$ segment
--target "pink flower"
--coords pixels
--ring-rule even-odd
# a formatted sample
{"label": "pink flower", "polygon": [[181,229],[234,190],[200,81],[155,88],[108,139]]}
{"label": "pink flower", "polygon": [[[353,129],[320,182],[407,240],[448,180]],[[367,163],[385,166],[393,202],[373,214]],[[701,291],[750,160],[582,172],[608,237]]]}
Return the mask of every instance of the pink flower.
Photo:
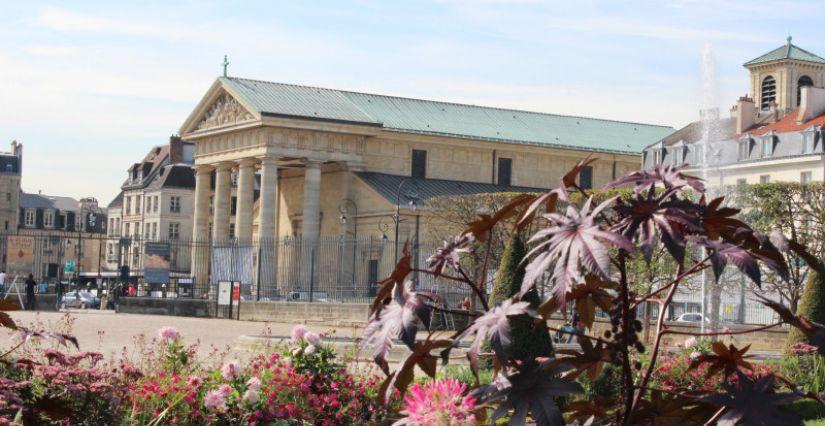
{"label": "pink flower", "polygon": [[170,326],[164,326],[159,329],[158,335],[161,340],[172,340],[176,339],[179,335],[178,329]]}
{"label": "pink flower", "polygon": [[316,333],[310,331],[305,334],[304,338],[312,345],[317,346],[321,344],[321,340],[320,336]]}
{"label": "pink flower", "polygon": [[196,376],[190,376],[187,380],[187,385],[191,387],[195,388],[199,387],[202,383],[202,379],[200,377]]}
{"label": "pink flower", "polygon": [[241,369],[239,361],[235,360],[227,363],[222,366],[221,370],[224,380],[231,380],[235,378],[239,374]]}
{"label": "pink flower", "polygon": [[254,404],[258,402],[259,400],[259,394],[257,391],[250,388],[244,393],[243,398],[244,401],[249,404]]}
{"label": "pink flower", "polygon": [[689,348],[695,346],[697,343],[697,339],[694,337],[690,337],[684,341],[684,346],[685,348]]}
{"label": "pink flower", "polygon": [[218,389],[221,393],[224,397],[232,395],[233,391],[232,387],[228,384],[223,384]]}
{"label": "pink flower", "polygon": [[294,326],[291,332],[291,336],[292,340],[297,341],[303,339],[306,334],[307,334],[308,330],[304,325],[298,325]]}
{"label": "pink flower", "polygon": [[208,409],[222,412],[226,410],[226,403],[224,394],[219,390],[211,390],[204,396],[204,406]]}
{"label": "pink flower", "polygon": [[697,351],[693,351],[689,356],[691,360],[698,358],[700,355],[701,357],[701,353]]}
{"label": "pink flower", "polygon": [[405,406],[406,420],[407,424],[424,425],[475,425],[475,416],[473,412],[476,404],[475,398],[464,394],[467,390],[466,385],[455,379],[443,379],[445,380],[429,381],[423,385],[415,384],[411,387],[404,401]]}
{"label": "pink flower", "polygon": [[261,384],[261,380],[256,377],[252,377],[247,381],[247,385],[248,389],[254,390],[256,391],[260,390]]}

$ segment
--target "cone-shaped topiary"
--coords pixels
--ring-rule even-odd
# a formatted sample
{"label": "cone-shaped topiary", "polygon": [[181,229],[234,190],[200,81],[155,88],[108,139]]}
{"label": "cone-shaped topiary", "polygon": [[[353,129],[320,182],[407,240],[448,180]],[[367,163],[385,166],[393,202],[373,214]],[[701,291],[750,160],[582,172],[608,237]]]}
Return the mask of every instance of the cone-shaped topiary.
{"label": "cone-shaped topiary", "polygon": [[[527,253],[527,248],[519,233],[514,233],[504,252],[488,302],[491,307],[517,294],[520,290],[525,271],[525,265],[521,263]],[[524,359],[530,357],[547,357],[552,356],[553,350],[552,338],[544,324],[534,325],[532,320],[528,315],[510,318],[512,328],[513,348],[512,358],[517,359]],[[533,309],[537,309],[541,302],[537,291],[535,287],[521,299],[530,303]]]}
{"label": "cone-shaped topiary", "polygon": [[[798,308],[796,314],[803,316],[812,321],[820,323],[825,323],[825,274],[821,273],[823,264],[820,261],[820,268],[810,268],[802,297]],[[789,332],[786,346],[786,350],[790,350],[794,343],[806,341],[806,337],[797,329],[792,327]]]}

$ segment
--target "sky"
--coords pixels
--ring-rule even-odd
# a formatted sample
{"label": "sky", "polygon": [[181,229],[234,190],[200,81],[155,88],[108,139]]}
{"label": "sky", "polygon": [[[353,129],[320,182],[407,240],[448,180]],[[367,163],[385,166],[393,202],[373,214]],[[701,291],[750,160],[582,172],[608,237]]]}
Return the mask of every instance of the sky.
{"label": "sky", "polygon": [[14,139],[24,144],[23,191],[76,197],[95,196],[104,206],[116,195],[130,165],[175,133],[220,72],[223,55],[228,55],[230,76],[394,95],[667,125],[679,127],[697,119],[703,105],[718,106],[724,116],[738,97],[747,93],[747,73],[741,64],[783,44],[790,33],[795,45],[825,56],[825,39],[813,16],[825,16],[825,1],[690,0],[624,1],[453,0],[415,1],[341,0],[329,1],[69,1],[0,1],[0,152]]}

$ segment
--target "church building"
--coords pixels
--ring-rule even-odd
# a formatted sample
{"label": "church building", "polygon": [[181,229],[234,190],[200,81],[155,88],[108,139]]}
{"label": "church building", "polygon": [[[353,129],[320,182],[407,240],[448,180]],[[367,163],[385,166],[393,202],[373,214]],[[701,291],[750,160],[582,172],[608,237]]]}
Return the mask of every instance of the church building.
{"label": "church building", "polygon": [[[438,220],[427,215],[426,200],[432,197],[465,194],[539,190],[557,186],[562,175],[579,161],[591,155],[598,159],[579,176],[582,187],[597,187],[638,168],[641,149],[673,132],[671,127],[584,117],[569,116],[354,92],[223,76],[217,79],[180,128],[180,137],[195,144],[195,180],[193,240],[216,244],[254,242],[294,238],[312,250],[324,236],[355,238],[395,239],[392,228],[398,211],[398,243],[415,236],[413,225],[418,215],[422,229],[419,235],[431,235],[425,230],[439,226]],[[276,267],[264,250],[258,251],[254,268],[259,289],[274,285]],[[192,255],[192,274],[198,283],[205,284],[210,266],[209,254]],[[303,265],[313,261],[306,250],[296,256]],[[368,257],[379,256],[362,251],[351,256]],[[233,210],[229,208],[233,190],[237,199]],[[259,198],[252,196],[259,181]],[[230,240],[230,222],[235,226]],[[279,264],[278,273],[287,268]]]}

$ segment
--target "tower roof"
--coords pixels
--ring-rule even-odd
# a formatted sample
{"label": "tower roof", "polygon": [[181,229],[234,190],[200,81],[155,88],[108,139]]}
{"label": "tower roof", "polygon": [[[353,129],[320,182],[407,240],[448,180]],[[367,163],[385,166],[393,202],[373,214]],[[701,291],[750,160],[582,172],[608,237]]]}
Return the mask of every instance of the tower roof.
{"label": "tower roof", "polygon": [[793,60],[816,63],[825,64],[825,59],[819,56],[805,50],[791,43],[792,38],[789,36],[786,44],[760,56],[743,64],[746,67],[763,63],[785,60]]}

